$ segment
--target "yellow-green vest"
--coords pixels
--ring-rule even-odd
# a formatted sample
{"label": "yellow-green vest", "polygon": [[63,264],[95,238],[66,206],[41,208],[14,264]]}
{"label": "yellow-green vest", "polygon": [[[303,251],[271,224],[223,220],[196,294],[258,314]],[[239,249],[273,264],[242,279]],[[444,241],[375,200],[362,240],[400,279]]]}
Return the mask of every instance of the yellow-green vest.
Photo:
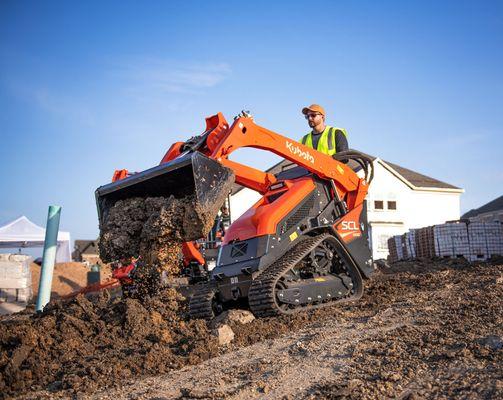
{"label": "yellow-green vest", "polygon": [[[336,142],[336,131],[339,130],[347,137],[347,133],[345,129],[340,128],[336,127],[332,127],[327,125],[322,133],[317,145],[317,149],[316,150],[331,156],[337,153]],[[304,136],[301,141],[302,144],[313,149],[312,132],[310,132]]]}

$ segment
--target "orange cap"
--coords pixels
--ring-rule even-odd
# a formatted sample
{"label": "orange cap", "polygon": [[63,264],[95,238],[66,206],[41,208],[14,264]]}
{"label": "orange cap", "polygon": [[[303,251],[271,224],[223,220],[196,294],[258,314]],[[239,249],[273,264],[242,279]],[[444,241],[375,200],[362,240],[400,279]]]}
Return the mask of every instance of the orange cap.
{"label": "orange cap", "polygon": [[323,115],[324,116],[326,115],[325,112],[324,108],[317,104],[313,104],[308,107],[304,107],[302,110],[302,112],[305,116],[309,111],[313,112],[317,112]]}

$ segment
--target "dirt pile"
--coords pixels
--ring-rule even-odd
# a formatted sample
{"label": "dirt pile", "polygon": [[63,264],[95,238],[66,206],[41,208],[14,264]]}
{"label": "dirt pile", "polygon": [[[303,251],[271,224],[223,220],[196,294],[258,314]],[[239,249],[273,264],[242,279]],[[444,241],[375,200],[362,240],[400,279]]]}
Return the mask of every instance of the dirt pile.
{"label": "dirt pile", "polygon": [[165,272],[170,275],[178,275],[180,271],[180,247],[182,242],[191,241],[206,237],[210,231],[220,208],[231,189],[234,182],[234,176],[229,169],[224,168],[220,177],[207,178],[212,183],[207,189],[210,194],[196,194],[180,198],[170,197],[148,197],[144,198],[136,197],[120,200],[104,211],[100,223],[99,251],[101,260],[108,262],[140,258],[144,265]]}
{"label": "dirt pile", "polygon": [[[56,299],[80,290],[87,286],[87,275],[90,270],[91,269],[84,264],[79,262],[71,262],[67,263],[57,263],[54,268],[53,275],[53,280],[51,290],[51,298]],[[41,268],[38,264],[32,263],[30,266],[31,269],[33,296],[37,297]],[[109,265],[102,265],[100,268],[100,277],[102,283],[111,279],[111,270]]]}
{"label": "dirt pile", "polygon": [[497,398],[503,395],[501,380],[503,373],[503,263],[469,265],[462,261],[431,263],[401,263],[379,273],[367,285],[366,292],[360,302],[293,316],[254,320],[246,325],[230,324],[236,336],[228,347],[219,347],[204,321],[187,321],[185,304],[172,289],[142,304],[136,300],[111,300],[101,297],[93,301],[80,297],[69,303],[54,303],[40,316],[0,320],[0,392],[5,396],[24,393],[29,398],[67,396],[79,393],[98,398],[227,398],[335,398],[358,399],[391,398]]}
{"label": "dirt pile", "polygon": [[461,260],[399,263],[377,274],[367,285],[367,291],[360,301],[353,304],[285,318],[259,319],[243,326],[232,326],[236,337],[229,352],[195,366],[158,377],[136,380],[123,388],[101,392],[88,397],[102,399],[137,398],[197,398],[240,399],[256,398],[277,399],[368,399],[479,398],[484,399],[503,398],[503,303],[503,260],[485,264],[471,265]]}
{"label": "dirt pile", "polygon": [[[218,212],[232,188],[235,178],[233,171],[198,153],[191,155],[192,165],[188,176],[185,170],[180,176],[173,171],[180,181],[161,184],[154,179],[151,189],[165,196],[149,197],[131,197],[115,201],[105,196],[98,199],[100,211],[100,224],[99,251],[101,260],[110,263],[119,262],[123,264],[135,263],[133,274],[133,284],[128,287],[123,286],[124,292],[136,296],[155,295],[160,287],[163,276],[175,277],[180,275],[182,264],[181,243],[207,237],[213,225]],[[130,189],[134,192],[134,187],[118,188],[120,197],[127,196]],[[177,198],[170,194],[184,194],[189,192],[185,197]],[[192,180],[193,187],[185,187]],[[152,195],[152,190],[144,192]],[[143,185],[146,181],[140,179]]]}
{"label": "dirt pile", "polygon": [[100,387],[115,384],[140,374],[152,374],[198,362],[215,355],[218,351],[216,341],[202,320],[188,321],[185,317],[184,301],[174,289],[166,289],[160,297],[146,299],[143,303],[134,299],[107,299],[104,294],[92,301],[82,295],[69,302],[52,302],[40,316],[26,316],[3,320],[0,332],[0,397],[35,389],[47,388],[52,391],[69,390],[76,392],[84,390],[95,390]]}

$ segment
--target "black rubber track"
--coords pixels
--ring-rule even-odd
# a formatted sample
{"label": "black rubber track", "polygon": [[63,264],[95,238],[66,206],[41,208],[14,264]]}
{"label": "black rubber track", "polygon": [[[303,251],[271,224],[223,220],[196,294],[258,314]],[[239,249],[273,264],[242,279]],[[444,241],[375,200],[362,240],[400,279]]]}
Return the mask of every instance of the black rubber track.
{"label": "black rubber track", "polygon": [[353,270],[353,282],[356,290],[353,294],[326,302],[306,305],[288,309],[280,309],[276,301],[275,292],[276,284],[282,275],[292,268],[321,243],[328,238],[337,239],[329,234],[323,234],[312,237],[305,238],[287,253],[257,276],[252,283],[248,296],[249,304],[251,310],[256,317],[265,317],[274,316],[282,314],[292,314],[301,311],[329,306],[345,301],[355,300],[362,296],[363,290],[363,281],[356,266],[352,265],[348,267]]}
{"label": "black rubber track", "polygon": [[189,314],[191,318],[196,319],[202,319],[211,320],[215,316],[213,308],[213,299],[216,293],[216,287],[211,283],[206,283],[204,284],[200,284],[193,295],[191,297],[189,303]]}

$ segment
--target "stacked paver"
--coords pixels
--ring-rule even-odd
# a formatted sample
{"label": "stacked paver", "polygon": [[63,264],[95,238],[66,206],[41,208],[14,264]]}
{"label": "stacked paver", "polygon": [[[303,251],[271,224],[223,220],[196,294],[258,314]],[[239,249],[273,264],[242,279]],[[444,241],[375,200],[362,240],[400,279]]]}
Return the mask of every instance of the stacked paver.
{"label": "stacked paver", "polygon": [[470,254],[469,261],[484,260],[496,254],[501,255],[503,254],[503,242],[501,239],[503,236],[501,223],[481,222],[471,222],[468,226],[468,231]]}
{"label": "stacked paver", "polygon": [[33,258],[25,255],[9,254],[0,254],[0,302],[16,303],[26,303],[32,298],[32,285],[30,265]]}
{"label": "stacked paver", "polygon": [[416,258],[431,258],[435,256],[434,251],[434,236],[433,227],[425,227],[416,230],[415,240],[416,248]]}
{"label": "stacked paver", "polygon": [[455,222],[433,226],[435,240],[434,244],[435,256],[440,257],[464,257],[469,260],[470,256],[470,244],[468,234],[467,224],[463,222]]}
{"label": "stacked paver", "polygon": [[402,243],[402,237],[400,236],[393,236],[388,239],[388,248],[392,257],[397,259],[399,260],[404,258]]}
{"label": "stacked paver", "polygon": [[411,259],[429,259],[437,257],[446,258],[463,257],[470,261],[483,261],[497,255],[503,255],[503,225],[499,222],[480,222],[456,221],[443,224],[411,230],[405,234],[392,237],[387,241],[390,248],[390,262]]}
{"label": "stacked paver", "polygon": [[412,230],[404,234],[405,237],[404,242],[405,245],[408,258],[406,259],[415,259],[416,257],[416,249],[415,240],[416,234],[415,230]]}

